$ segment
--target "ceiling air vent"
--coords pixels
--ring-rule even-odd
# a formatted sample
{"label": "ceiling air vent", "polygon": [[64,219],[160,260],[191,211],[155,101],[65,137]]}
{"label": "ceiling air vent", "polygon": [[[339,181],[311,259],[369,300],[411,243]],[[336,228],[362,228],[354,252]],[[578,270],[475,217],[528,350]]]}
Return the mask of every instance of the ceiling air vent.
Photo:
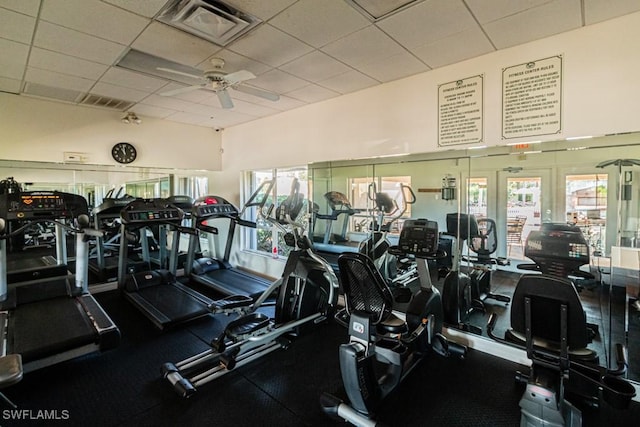
{"label": "ceiling air vent", "polygon": [[134,105],[134,103],[129,101],[121,100],[98,95],[91,94],[87,94],[82,100],[79,104],[112,109],[121,111],[125,111]]}
{"label": "ceiling air vent", "polygon": [[371,21],[376,22],[388,17],[405,9],[423,1],[424,0],[345,0],[346,2],[357,10]]}
{"label": "ceiling air vent", "polygon": [[207,40],[221,46],[225,46],[258,25],[261,21],[257,18],[216,0],[170,0],[157,18],[160,21]]}

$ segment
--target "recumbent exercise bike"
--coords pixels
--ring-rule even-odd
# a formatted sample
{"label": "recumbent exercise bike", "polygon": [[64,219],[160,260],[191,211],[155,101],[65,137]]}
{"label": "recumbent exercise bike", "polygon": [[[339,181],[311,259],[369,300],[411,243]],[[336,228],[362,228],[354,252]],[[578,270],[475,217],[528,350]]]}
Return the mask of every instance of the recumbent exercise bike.
{"label": "recumbent exercise bike", "polygon": [[[330,416],[345,420],[355,425],[366,426],[377,424],[372,418],[382,402],[418,364],[431,349],[441,356],[464,358],[467,350],[464,346],[447,340],[441,333],[443,317],[440,295],[437,289],[432,286],[427,261],[443,255],[438,253],[438,231],[436,222],[423,219],[405,221],[397,248],[391,248],[395,253],[415,256],[420,280],[421,288],[412,298],[404,320],[392,312],[393,300],[391,290],[370,258],[360,253],[345,253],[339,257],[340,274],[349,316],[349,343],[341,345],[339,352],[341,373],[349,404],[330,394],[324,393],[321,398],[322,409]],[[377,364],[387,366],[384,375],[377,375]]]}

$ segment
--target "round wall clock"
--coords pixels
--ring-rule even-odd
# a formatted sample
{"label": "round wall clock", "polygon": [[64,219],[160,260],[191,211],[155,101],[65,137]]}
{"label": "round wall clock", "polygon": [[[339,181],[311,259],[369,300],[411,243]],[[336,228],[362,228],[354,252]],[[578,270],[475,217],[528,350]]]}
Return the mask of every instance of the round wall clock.
{"label": "round wall clock", "polygon": [[135,148],[131,143],[123,142],[119,142],[112,147],[111,153],[114,160],[119,163],[123,164],[127,164],[131,163],[136,160],[137,152]]}

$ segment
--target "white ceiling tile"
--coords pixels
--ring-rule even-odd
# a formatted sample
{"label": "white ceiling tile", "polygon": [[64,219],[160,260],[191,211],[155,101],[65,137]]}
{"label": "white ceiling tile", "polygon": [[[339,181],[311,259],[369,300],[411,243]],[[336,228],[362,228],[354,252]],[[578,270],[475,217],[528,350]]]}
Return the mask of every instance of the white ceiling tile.
{"label": "white ceiling tile", "polygon": [[377,23],[378,26],[398,42],[410,48],[432,42],[473,27],[477,27],[477,23],[462,2],[447,0],[433,0],[428,2],[422,2],[389,17]]}
{"label": "white ceiling tile", "polygon": [[34,47],[29,56],[29,65],[37,68],[55,71],[61,73],[97,80],[103,75],[108,68],[107,65],[89,61],[55,52]]}
{"label": "white ceiling tile", "polygon": [[250,85],[271,91],[279,94],[284,93],[301,88],[309,84],[309,82],[279,70],[275,69],[256,77],[256,79],[250,80]]}
{"label": "white ceiling tile", "polygon": [[85,92],[89,91],[93,84],[93,80],[86,79],[79,77],[62,74],[49,70],[44,70],[36,68],[28,67],[26,72],[25,79],[27,81],[49,86]]}
{"label": "white ceiling tile", "polygon": [[270,20],[270,24],[317,48],[325,45],[371,24],[367,19],[344,1],[331,1],[301,0]]}
{"label": "white ceiling tile", "polygon": [[188,66],[195,66],[222,49],[208,41],[206,41],[161,23],[157,22],[153,22],[138,38],[132,45],[133,48],[154,55]]}
{"label": "white ceiling tile", "polygon": [[114,98],[127,101],[138,102],[142,100],[148,96],[150,92],[146,92],[126,87],[111,84],[102,82],[97,82],[90,91],[93,94]]}
{"label": "white ceiling tile", "polygon": [[40,6],[40,0],[0,0],[0,7],[16,11],[33,17],[37,16]]}
{"label": "white ceiling tile", "polygon": [[357,71],[352,70],[319,82],[320,85],[328,88],[334,91],[344,94],[357,91],[380,83],[376,80]]}
{"label": "white ceiling tile", "polygon": [[426,65],[407,52],[404,51],[381,60],[377,60],[361,66],[360,70],[364,73],[381,82],[387,82],[406,77],[422,72],[430,70]]}
{"label": "white ceiling tile", "polygon": [[479,28],[475,27],[463,32],[458,33],[425,45],[410,49],[415,55],[432,68],[440,67],[482,55],[491,52],[495,50],[483,32]]}
{"label": "white ceiling tile", "polygon": [[567,31],[578,28],[582,25],[580,2],[576,0],[553,1],[544,5],[515,14],[484,25],[485,31],[495,47],[499,49],[507,48]]}
{"label": "white ceiling tile", "polygon": [[[249,115],[258,117],[262,117],[274,114],[280,111],[276,109],[270,108],[266,106],[260,105],[245,101],[233,98],[234,107],[234,111]],[[232,95],[234,95],[239,92],[230,91]]]}
{"label": "white ceiling tile", "polygon": [[173,110],[165,108],[150,105],[142,103],[138,103],[130,110],[135,112],[139,117],[149,116],[150,117],[161,118],[165,118],[170,115],[176,113],[176,110]]}
{"label": "white ceiling tile", "polygon": [[344,73],[350,70],[350,67],[319,51],[313,51],[278,68],[284,71],[310,81],[315,82],[329,78],[336,75]]}
{"label": "white ceiling tile", "polygon": [[20,93],[21,81],[19,80],[2,77],[0,77],[0,91],[4,92],[15,93]]}
{"label": "white ceiling tile", "polygon": [[197,114],[206,114],[210,107],[202,104],[185,101],[174,97],[166,97],[153,94],[144,99],[145,104],[163,108],[171,109],[176,111],[185,112],[191,112]]}
{"label": "white ceiling tile", "polygon": [[375,26],[370,26],[334,42],[322,48],[321,50],[333,57],[355,68],[375,61],[382,60],[391,56],[405,51],[401,46]]}
{"label": "white ceiling tile", "polygon": [[21,80],[24,73],[29,51],[29,46],[27,45],[0,38],[0,52],[3,52],[0,56],[0,76],[8,78],[18,79]]}
{"label": "white ceiling tile", "polygon": [[485,0],[466,0],[467,5],[480,24],[484,24],[493,21],[547,4],[551,1],[559,1],[557,0],[493,0],[489,1]]}
{"label": "white ceiling tile", "polygon": [[[213,95],[213,91],[202,89],[198,89],[192,91],[174,95],[171,97],[176,98],[184,101],[198,103]],[[182,84],[172,82],[161,88],[156,91],[156,94],[158,94],[188,87]]]}
{"label": "white ceiling tile", "polygon": [[267,1],[261,0],[226,0],[227,3],[244,12],[252,15],[264,21],[268,20],[297,1],[298,0],[271,0]]}
{"label": "white ceiling tile", "polygon": [[167,2],[167,0],[134,0],[136,1],[128,0],[103,0],[103,1],[127,10],[134,13],[150,18],[154,17],[164,6]]}
{"label": "white ceiling tile", "polygon": [[287,93],[287,95],[295,99],[298,99],[304,102],[311,103],[317,102],[335,97],[341,95],[338,93],[323,87],[313,84],[307,86]]}
{"label": "white ceiling tile", "polygon": [[588,25],[610,19],[630,13],[640,11],[640,1],[636,0],[584,0],[585,22]]}
{"label": "white ceiling tile", "polygon": [[4,9],[0,9],[0,37],[11,40],[27,44],[30,44],[32,39],[36,21],[34,17],[29,16]]}
{"label": "white ceiling tile", "polygon": [[195,125],[200,125],[210,120],[211,116],[204,115],[190,114],[182,112],[176,112],[166,117],[167,120],[188,124]]}
{"label": "white ceiling tile", "polygon": [[149,93],[153,92],[167,85],[167,81],[120,68],[111,67],[100,80],[102,82],[127,87]]}
{"label": "white ceiling tile", "polygon": [[101,38],[127,45],[133,41],[148,24],[150,20],[96,0],[65,0],[63,8],[58,1],[44,1],[40,17],[43,20]]}
{"label": "white ceiling tile", "polygon": [[300,107],[307,104],[299,100],[289,97],[285,95],[281,95],[279,101],[271,103],[274,109],[281,110],[279,111],[284,111]]}
{"label": "white ceiling tile", "polygon": [[125,51],[125,46],[76,31],[59,26],[46,22],[39,22],[34,41],[34,46],[67,54],[76,57],[104,64],[111,65]]}
{"label": "white ceiling tile", "polygon": [[235,52],[271,66],[276,67],[288,62],[313,50],[312,47],[269,25],[265,24],[236,41],[231,43],[227,48]]}
{"label": "white ceiling tile", "polygon": [[247,70],[257,76],[272,69],[272,67],[260,62],[251,59],[226,49],[223,49],[201,63],[197,67],[203,70],[211,69],[212,67],[210,60],[213,58],[220,58],[225,61],[224,70],[229,73],[241,70]]}

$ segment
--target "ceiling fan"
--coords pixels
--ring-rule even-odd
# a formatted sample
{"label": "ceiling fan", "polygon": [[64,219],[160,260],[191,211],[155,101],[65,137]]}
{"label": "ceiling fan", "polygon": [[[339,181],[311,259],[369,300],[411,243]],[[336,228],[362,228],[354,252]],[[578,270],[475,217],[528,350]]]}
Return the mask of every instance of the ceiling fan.
{"label": "ceiling fan", "polygon": [[187,87],[160,93],[161,96],[171,96],[204,88],[207,88],[216,93],[223,108],[228,109],[235,107],[227,90],[229,88],[272,101],[279,101],[279,95],[253,87],[242,85],[244,81],[257,77],[248,70],[242,70],[231,73],[225,73],[223,69],[225,62],[222,58],[212,58],[210,61],[213,68],[205,71],[200,75],[192,74],[168,68],[158,67],[157,70],[184,76],[203,81],[203,83]]}

